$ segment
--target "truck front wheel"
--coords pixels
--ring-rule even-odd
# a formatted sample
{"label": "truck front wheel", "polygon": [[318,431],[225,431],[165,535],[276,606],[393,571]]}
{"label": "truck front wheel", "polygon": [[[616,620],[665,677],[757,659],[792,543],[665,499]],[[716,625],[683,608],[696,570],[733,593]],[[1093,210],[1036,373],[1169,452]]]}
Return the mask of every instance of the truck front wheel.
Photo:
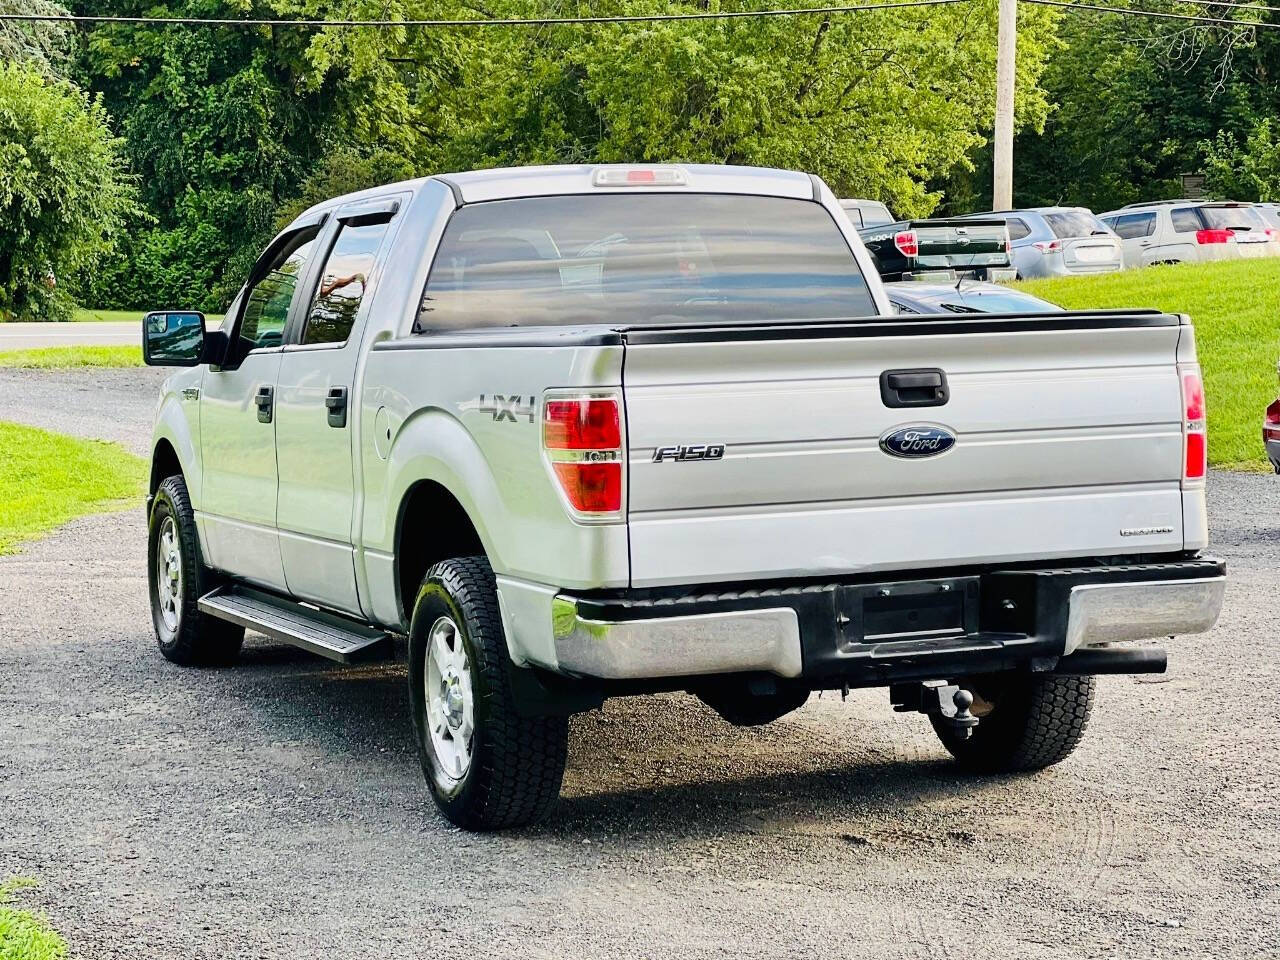
{"label": "truck front wheel", "polygon": [[198,599],[216,585],[216,575],[203,564],[200,554],[194,515],[183,476],[175,475],[165,479],[157,489],[149,520],[148,543],[149,596],[154,628],[161,654],[167,659],[181,665],[221,665],[233,662],[240,653],[245,628],[199,612]]}
{"label": "truck front wheel", "polygon": [[976,695],[972,712],[981,719],[968,738],[961,737],[962,731],[936,715],[930,715],[934,730],[943,744],[961,765],[976,772],[999,773],[1036,771],[1057,763],[1069,756],[1081,740],[1088,722],[1094,698],[1095,679],[1091,676],[1032,675],[1009,673],[957,681]]}
{"label": "truck front wheel", "polygon": [[567,755],[567,717],[525,717],[517,711],[510,680],[510,661],[498,605],[493,571],[483,557],[444,560],[428,570],[415,601],[409,643],[409,678],[412,713],[422,767],[436,804],[451,822],[468,830],[489,830],[526,825],[543,817],[558,797]]}

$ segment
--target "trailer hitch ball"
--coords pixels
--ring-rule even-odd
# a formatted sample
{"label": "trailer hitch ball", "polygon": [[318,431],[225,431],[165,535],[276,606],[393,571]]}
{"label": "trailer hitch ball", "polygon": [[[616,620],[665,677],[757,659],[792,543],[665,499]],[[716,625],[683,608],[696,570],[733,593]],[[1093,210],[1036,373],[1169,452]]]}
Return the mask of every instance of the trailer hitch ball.
{"label": "trailer hitch ball", "polygon": [[980,720],[969,711],[974,701],[974,694],[962,688],[957,688],[952,698],[953,703],[956,711],[953,717],[948,718],[950,723],[955,726],[962,739],[969,739],[972,730]]}

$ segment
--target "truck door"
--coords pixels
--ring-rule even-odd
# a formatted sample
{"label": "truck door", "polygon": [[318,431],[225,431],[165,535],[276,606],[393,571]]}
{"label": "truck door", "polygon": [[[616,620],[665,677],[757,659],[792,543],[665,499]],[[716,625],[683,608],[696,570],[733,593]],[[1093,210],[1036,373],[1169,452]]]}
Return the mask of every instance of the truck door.
{"label": "truck door", "polygon": [[322,251],[307,283],[313,294],[288,331],[277,378],[275,455],[279,466],[279,493],[276,516],[282,562],[290,594],[341,611],[359,613],[352,531],[355,496],[355,382],[364,321],[375,288],[377,259],[399,201],[382,199],[342,207],[322,239]]}
{"label": "truck door", "polygon": [[286,587],[276,527],[277,467],[275,445],[275,386],[282,355],[283,336],[291,311],[296,309],[301,278],[307,270],[321,224],[317,221],[278,237],[255,265],[248,283],[225,320],[230,340],[224,364],[211,367],[202,379],[200,403],[203,473],[201,499],[197,515],[204,534],[207,562],[216,568],[253,583],[280,591]]}

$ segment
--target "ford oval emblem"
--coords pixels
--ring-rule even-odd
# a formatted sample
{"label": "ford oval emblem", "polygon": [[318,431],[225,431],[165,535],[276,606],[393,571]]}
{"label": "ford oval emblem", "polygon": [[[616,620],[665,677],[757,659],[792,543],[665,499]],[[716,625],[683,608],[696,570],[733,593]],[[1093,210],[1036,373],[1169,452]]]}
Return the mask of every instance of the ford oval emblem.
{"label": "ford oval emblem", "polygon": [[905,458],[925,458],[939,455],[951,449],[957,440],[955,436],[950,430],[937,425],[923,424],[898,427],[882,435],[879,442],[881,449],[893,456]]}

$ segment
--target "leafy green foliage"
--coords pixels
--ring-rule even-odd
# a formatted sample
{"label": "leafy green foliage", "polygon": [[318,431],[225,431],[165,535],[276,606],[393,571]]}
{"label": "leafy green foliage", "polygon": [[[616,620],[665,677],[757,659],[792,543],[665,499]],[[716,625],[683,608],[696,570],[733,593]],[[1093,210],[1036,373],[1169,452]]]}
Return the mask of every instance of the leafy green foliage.
{"label": "leafy green foliage", "polygon": [[1269,116],[1258,122],[1242,143],[1234,134],[1221,130],[1213,140],[1200,145],[1205,157],[1206,188],[1212,196],[1255,202],[1260,201],[1272,202],[1280,200],[1280,130]]}
{"label": "leafy green foliage", "polygon": [[115,234],[134,205],[134,191],[119,153],[119,141],[110,135],[103,106],[68,82],[47,76],[36,64],[0,63],[0,319],[55,319],[69,316],[71,304],[66,285],[112,248]]}
{"label": "leafy green foliage", "polygon": [[[901,215],[925,215],[940,197],[922,185],[967,162],[992,120],[996,0],[977,0],[967,5],[844,15],[703,22],[469,30],[275,29],[195,30],[172,27],[105,25],[90,29],[83,63],[86,78],[121,122],[131,163],[140,176],[150,221],[136,220],[116,259],[95,276],[91,300],[99,307],[183,306],[210,310],[224,308],[272,230],[309,204],[343,192],[414,175],[504,164],[610,161],[686,161],[795,167],[819,173],[840,193],[886,199]],[[500,18],[756,9],[754,0],[632,0],[547,4],[533,0],[164,0],[88,0],[91,10],[162,15],[346,18]],[[1048,106],[1036,82],[1052,44],[1057,13],[1031,7],[1022,16],[1019,111],[1025,123],[1040,124]]]}
{"label": "leafy green foliage", "polygon": [[[1220,161],[1232,153],[1233,146],[1251,136],[1259,120],[1280,113],[1280,31],[1205,26],[1188,28],[1187,23],[1075,12],[1061,23],[1061,47],[1043,74],[1044,87],[1054,106],[1042,133],[1026,132],[1016,142],[1015,204],[1082,204],[1101,212],[1135,201],[1183,196],[1181,174],[1220,170]],[[1280,24],[1277,14],[1239,11],[1229,14],[1240,21],[1259,20]],[[1169,2],[1155,7],[1185,14],[1193,11]],[[1212,143],[1208,167],[1201,153]]]}

